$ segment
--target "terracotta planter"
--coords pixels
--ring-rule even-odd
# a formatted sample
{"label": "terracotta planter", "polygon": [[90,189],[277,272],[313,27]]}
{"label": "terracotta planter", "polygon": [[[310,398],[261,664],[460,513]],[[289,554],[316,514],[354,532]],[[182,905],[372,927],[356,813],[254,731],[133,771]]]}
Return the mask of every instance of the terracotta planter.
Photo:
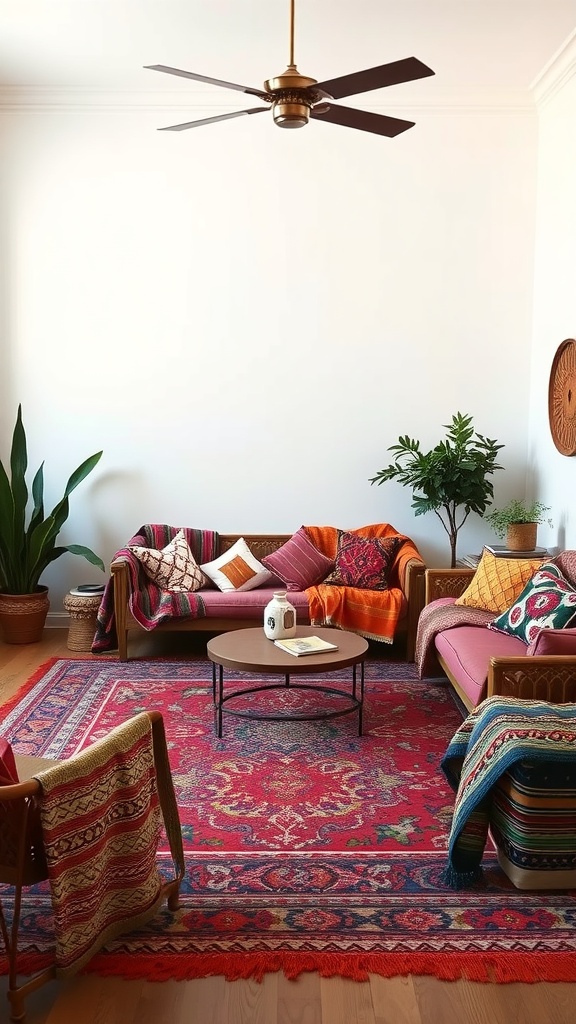
{"label": "terracotta planter", "polygon": [[13,595],[0,591],[0,633],[5,643],[24,644],[41,641],[48,611],[50,605],[47,587],[41,586],[32,594]]}
{"label": "terracotta planter", "polygon": [[517,523],[509,524],[507,531],[507,548],[513,551],[532,551],[536,546],[538,523]]}

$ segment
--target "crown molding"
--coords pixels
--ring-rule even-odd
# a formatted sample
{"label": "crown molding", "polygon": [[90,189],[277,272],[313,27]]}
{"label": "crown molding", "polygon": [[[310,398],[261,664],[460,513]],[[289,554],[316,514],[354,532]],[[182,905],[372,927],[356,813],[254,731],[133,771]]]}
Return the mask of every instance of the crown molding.
{"label": "crown molding", "polygon": [[559,93],[576,72],[576,28],[574,31],[552,57],[532,83],[530,87],[534,97],[537,108],[541,109],[545,107],[555,95]]}
{"label": "crown molding", "polygon": [[[75,87],[47,88],[39,86],[0,86],[0,112],[8,113],[67,112],[166,112],[184,110],[191,116],[199,111],[222,112],[244,108],[246,100],[235,95],[228,98],[215,98],[214,90],[196,88],[193,94],[179,90],[169,91],[79,88]],[[358,105],[363,109],[379,112],[409,112],[413,114],[448,114],[460,111],[482,114],[530,114],[535,112],[535,99],[531,91],[516,89],[479,89],[457,90],[438,87],[428,93],[418,92],[399,100],[387,96],[377,103],[365,96]]]}

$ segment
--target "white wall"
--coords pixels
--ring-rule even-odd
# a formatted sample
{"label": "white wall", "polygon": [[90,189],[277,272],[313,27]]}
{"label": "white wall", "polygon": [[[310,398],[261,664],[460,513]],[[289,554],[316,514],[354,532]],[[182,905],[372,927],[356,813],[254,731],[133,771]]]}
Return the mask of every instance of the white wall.
{"label": "white wall", "polygon": [[576,548],[576,458],[563,456],[555,447],[549,430],[548,411],[548,385],[551,365],[558,346],[567,338],[576,338],[576,191],[574,187],[574,168],[576,160],[576,34],[550,66],[537,84],[536,91],[540,99],[537,221],[534,308],[534,341],[532,355],[529,464],[533,489],[552,509],[558,545],[562,547]]}
{"label": "white wall", "polygon": [[[32,470],[45,458],[47,504],[59,499],[69,473],[89,454],[103,447],[102,463],[71,497],[71,515],[60,540],[89,544],[107,561],[144,521],[162,521],[229,532],[292,531],[303,522],[355,526],[385,519],[413,537],[430,565],[449,564],[448,539],[435,516],[413,517],[410,492],[394,482],[372,488],[367,480],[391,458],[385,449],[406,432],[432,447],[455,411],[471,413],[479,431],[504,443],[504,472],[494,475],[497,504],[528,490],[553,508],[554,529],[541,528],[540,541],[576,547],[576,530],[570,509],[576,463],[557,454],[549,436],[546,405],[549,366],[559,341],[575,334],[573,293],[576,207],[573,192],[575,90],[570,46],[536,90],[539,112],[528,102],[477,103],[437,93],[433,105],[386,110],[416,119],[416,127],[393,141],[317,122],[300,132],[281,132],[263,115],[174,135],[155,129],[186,118],[179,102],[176,116],[161,103],[110,95],[103,102],[67,88],[57,102],[0,104],[0,260],[3,270],[0,298],[0,454],[6,459],[18,401],[23,406]],[[64,556],[44,573],[52,598],[51,624],[62,621],[62,598],[72,584],[101,577],[82,559]],[[477,550],[493,534],[473,515],[460,534],[459,552]]]}
{"label": "white wall", "polygon": [[[459,111],[420,113],[416,127],[393,141],[316,122],[301,132],[282,132],[260,118],[245,118],[183,134],[158,133],[158,113],[80,110],[4,116],[1,129],[9,171],[9,221],[2,243],[2,261],[12,269],[7,325],[12,363],[8,406],[2,410],[2,431],[6,439],[21,400],[34,464],[45,458],[47,489],[57,501],[69,472],[88,454],[103,447],[102,464],[71,498],[72,514],[61,540],[92,545],[106,561],[147,520],[232,531],[291,531],[304,522],[353,526],[385,520],[413,536],[429,563],[449,564],[448,540],[434,515],[414,519],[410,492],[394,482],[372,488],[367,479],[390,460],[386,448],[405,432],[432,446],[455,410],[473,414],[477,430],[504,443],[507,472],[494,478],[499,491],[524,489],[528,403],[536,153],[536,115]],[[56,609],[70,584],[95,577],[91,566],[66,555],[45,573]],[[461,535],[460,550],[478,549],[487,533],[482,521],[472,516]]]}

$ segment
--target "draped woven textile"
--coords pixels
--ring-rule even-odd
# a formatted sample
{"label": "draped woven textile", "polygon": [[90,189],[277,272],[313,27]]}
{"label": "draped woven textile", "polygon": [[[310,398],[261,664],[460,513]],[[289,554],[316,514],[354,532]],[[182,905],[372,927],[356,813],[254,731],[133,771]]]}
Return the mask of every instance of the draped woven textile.
{"label": "draped woven textile", "polygon": [[449,861],[444,880],[454,889],[471,884],[481,878],[481,864],[490,821],[493,788],[504,773],[513,765],[525,759],[535,762],[576,762],[576,706],[569,704],[556,705],[541,701],[531,701],[495,696],[486,699],[467,717],[454,735],[441,762],[442,769],[456,796],[448,850]]}
{"label": "draped woven textile", "polygon": [[487,625],[494,617],[494,613],[474,608],[454,604],[454,598],[440,599],[443,603],[432,602],[423,608],[418,621],[415,651],[415,662],[420,679],[439,673],[435,657],[435,647],[434,642],[436,635],[444,630],[460,626],[477,625]]}
{"label": "draped woven textile", "polygon": [[[403,542],[396,555],[392,570],[393,577],[399,582],[386,591],[375,591],[346,586],[342,587],[320,584],[306,589],[309,605],[310,622],[314,625],[330,625],[359,634],[367,638],[392,644],[399,619],[406,609],[405,599],[398,583],[403,579],[408,562],[413,559],[421,560],[420,553],[410,538],[399,533],[389,524],[375,524],[348,531],[366,538],[400,536]],[[305,531],[314,545],[327,556],[334,559],[337,551],[339,530],[335,527],[305,526]]]}
{"label": "draped woven textile", "polygon": [[161,815],[156,782],[151,724],[148,715],[141,713],[115,729],[106,737],[67,761],[59,762],[36,776],[41,786],[40,816],[53,905],[56,943],[56,974],[62,978],[81,969],[104,943],[124,932],[141,926],[155,914],[163,898],[161,879],[156,864],[156,852],[160,836]]}
{"label": "draped woven textile", "polygon": [[[128,562],[130,571],[129,609],[136,620],[144,629],[151,630],[160,624],[173,618],[185,617],[192,618],[201,617],[206,613],[201,595],[197,592],[174,592],[161,589],[146,574],[141,563],[130,550],[133,545],[161,549],[174,538],[180,528],[162,524],[144,524],[125,546],[116,553],[113,560],[121,558]],[[118,648],[114,609],[114,592],[113,579],[109,578],[98,612],[96,631],[92,646],[92,653],[102,653]],[[186,539],[197,562],[202,563],[210,561],[218,555],[218,532],[183,528]]]}

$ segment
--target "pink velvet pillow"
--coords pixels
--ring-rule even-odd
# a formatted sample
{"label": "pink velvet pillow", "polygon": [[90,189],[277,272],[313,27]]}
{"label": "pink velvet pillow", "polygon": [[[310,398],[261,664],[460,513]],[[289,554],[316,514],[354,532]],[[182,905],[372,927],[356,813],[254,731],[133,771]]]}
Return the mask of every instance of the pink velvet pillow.
{"label": "pink velvet pillow", "polygon": [[284,582],[288,591],[302,591],[323,580],[333,567],[334,562],[317,549],[311,542],[302,526],[286,543],[269,555],[262,558],[262,564],[275,575]]}
{"label": "pink velvet pillow", "polygon": [[10,743],[4,738],[0,736],[0,785],[9,785],[17,783],[19,781],[13,752]]}
{"label": "pink velvet pillow", "polygon": [[542,628],[535,639],[528,647],[526,652],[528,656],[572,655],[576,655],[576,629],[560,628],[562,629],[550,629]]}

